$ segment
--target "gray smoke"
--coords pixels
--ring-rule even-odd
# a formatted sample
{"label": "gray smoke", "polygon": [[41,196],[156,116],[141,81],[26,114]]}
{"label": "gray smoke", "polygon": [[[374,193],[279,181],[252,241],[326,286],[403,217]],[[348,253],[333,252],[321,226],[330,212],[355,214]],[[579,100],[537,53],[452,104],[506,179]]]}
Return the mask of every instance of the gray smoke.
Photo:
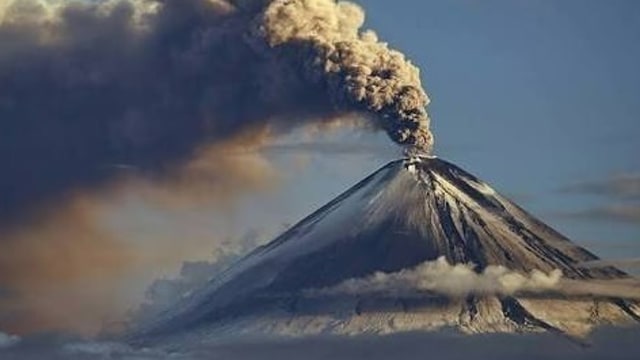
{"label": "gray smoke", "polygon": [[429,101],[420,83],[419,72],[401,53],[390,49],[370,31],[363,31],[364,12],[355,4],[330,0],[102,0],[87,2],[68,0],[0,0],[0,163],[4,164],[0,185],[0,221],[6,221],[78,188],[94,188],[122,174],[108,164],[127,164],[150,176],[169,176],[201,146],[238,139],[258,145],[295,127],[339,121],[345,114],[361,113],[370,127],[384,129],[395,142],[423,151],[431,149],[431,139],[425,107]]}
{"label": "gray smoke", "polygon": [[387,131],[390,137],[399,144],[407,145],[423,152],[430,153],[433,140],[429,128],[429,118],[425,110],[429,100],[421,84],[419,69],[406,60],[402,53],[389,49],[386,43],[381,42],[373,31],[361,31],[365,18],[363,10],[355,4],[346,1],[322,0],[277,0],[268,6],[261,16],[259,29],[271,48],[280,49],[286,59],[302,66],[303,76],[307,81],[323,83],[333,104],[341,108],[364,110],[374,115],[376,125]]}

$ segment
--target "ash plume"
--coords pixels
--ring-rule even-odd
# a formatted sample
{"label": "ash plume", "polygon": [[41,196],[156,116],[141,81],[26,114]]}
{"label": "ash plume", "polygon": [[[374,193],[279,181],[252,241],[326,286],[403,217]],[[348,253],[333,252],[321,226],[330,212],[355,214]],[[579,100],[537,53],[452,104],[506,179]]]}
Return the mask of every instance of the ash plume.
{"label": "ash plume", "polygon": [[264,11],[259,29],[271,47],[280,50],[286,59],[301,67],[303,78],[312,83],[319,82],[323,84],[332,103],[340,108],[349,109],[354,107],[373,114],[375,124],[386,131],[393,140],[400,144],[409,146],[419,151],[429,153],[433,142],[432,135],[429,130],[429,119],[426,110],[429,100],[421,84],[419,69],[406,60],[402,53],[389,49],[386,43],[381,42],[373,31],[360,31],[365,19],[363,10],[353,3],[329,0],[302,0],[298,1],[276,0]]}
{"label": "ash plume", "polygon": [[261,1],[193,0],[106,0],[93,2],[30,0],[1,0],[0,50],[0,161],[3,165],[0,190],[3,196],[0,217],[4,222],[76,188],[95,188],[113,179],[115,171],[104,164],[130,164],[149,176],[164,176],[186,161],[199,146],[239,138],[259,143],[299,126],[338,121],[346,113],[361,112],[369,127],[384,129],[397,143],[426,151],[432,146],[426,110],[428,99],[420,84],[419,71],[402,54],[387,47],[370,31],[361,31],[365,12],[355,4],[330,0]]}

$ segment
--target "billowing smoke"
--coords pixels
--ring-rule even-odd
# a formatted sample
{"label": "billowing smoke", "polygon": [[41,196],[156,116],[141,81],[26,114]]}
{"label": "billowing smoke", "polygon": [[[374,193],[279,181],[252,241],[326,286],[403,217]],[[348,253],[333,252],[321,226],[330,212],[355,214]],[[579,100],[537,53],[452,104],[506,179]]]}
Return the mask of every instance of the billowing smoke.
{"label": "billowing smoke", "polygon": [[414,268],[392,273],[379,272],[364,278],[350,279],[330,288],[308,290],[307,294],[368,294],[372,293],[411,294],[418,292],[433,292],[453,297],[463,297],[470,294],[483,295],[502,295],[539,294],[584,297],[615,298],[640,300],[640,281],[635,278],[625,278],[605,280],[576,280],[564,278],[561,271],[556,269],[548,273],[537,270],[524,274],[510,270],[502,266],[488,266],[478,273],[474,264],[449,264],[443,256],[434,261],[427,261]]}
{"label": "billowing smoke", "polygon": [[0,161],[3,165],[0,190],[3,195],[0,213],[2,219],[27,211],[76,187],[94,187],[114,178],[113,164],[133,165],[149,176],[165,175],[202,145],[239,138],[261,144],[273,136],[307,124],[338,121],[347,113],[362,113],[371,127],[385,129],[396,142],[428,152],[431,142],[426,111],[428,99],[420,84],[419,71],[401,53],[389,49],[372,31],[362,31],[364,11],[352,3],[329,0],[262,1],[200,0],[108,0],[91,2],[28,0],[4,0],[0,33]]}
{"label": "billowing smoke", "polygon": [[364,21],[364,12],[357,5],[345,1],[321,0],[302,0],[298,1],[276,0],[261,15],[260,31],[271,47],[281,51],[286,61],[301,67],[303,78],[312,83],[319,82],[323,84],[332,103],[339,108],[347,110],[354,108],[371,113],[374,117],[375,124],[385,130],[393,140],[423,152],[430,152],[433,140],[429,128],[429,118],[425,110],[429,100],[421,84],[419,69],[406,60],[402,53],[389,49],[386,43],[381,42],[373,31],[360,31]]}
{"label": "billowing smoke", "polygon": [[[95,327],[99,317],[112,318],[96,309],[109,307],[103,294],[116,292],[123,272],[140,263],[139,253],[103,229],[94,210],[101,198],[117,197],[125,186],[172,205],[213,198],[225,202],[235,194],[263,187],[270,169],[258,159],[252,162],[228,160],[227,154],[240,147],[255,148],[268,144],[277,136],[300,127],[353,123],[354,113],[361,126],[385,130],[398,143],[427,152],[431,142],[425,106],[429,102],[420,84],[418,69],[368,31],[361,30],[364,12],[354,4],[329,0],[268,1],[264,0],[0,0],[0,209],[0,240],[4,249],[0,258],[0,288],[12,296],[0,298],[0,324],[11,324],[9,330],[39,330],[62,326],[82,330]],[[68,302],[67,297],[56,297],[48,286],[55,282],[78,302],[74,307],[95,316],[91,323],[69,324],[72,319],[56,307]],[[102,288],[83,293],[84,286],[102,282]],[[87,292],[99,302],[82,303]],[[176,242],[175,257],[185,245]],[[95,265],[88,275],[81,269]]]}

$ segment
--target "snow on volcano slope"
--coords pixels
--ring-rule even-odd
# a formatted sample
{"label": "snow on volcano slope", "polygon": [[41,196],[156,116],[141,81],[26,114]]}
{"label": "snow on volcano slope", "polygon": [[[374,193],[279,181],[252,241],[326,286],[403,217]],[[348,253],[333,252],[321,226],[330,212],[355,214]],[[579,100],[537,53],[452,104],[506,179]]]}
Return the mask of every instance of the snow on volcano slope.
{"label": "snow on volcano slope", "polygon": [[627,275],[612,267],[580,268],[578,264],[598,258],[533,217],[481,181],[452,164],[436,158],[414,158],[391,162],[360,182],[268,244],[257,249],[150,324],[145,324],[138,332],[144,337],[176,334],[195,331],[208,333],[252,331],[301,334],[327,332],[335,333],[388,332],[455,327],[467,332],[543,330],[582,334],[601,323],[623,323],[639,320],[635,303],[620,299],[561,298],[551,299],[537,295],[528,297],[472,295],[456,298],[420,291],[410,294],[329,294],[310,296],[308,290],[330,288],[350,279],[361,279],[376,273],[396,273],[442,257],[452,264],[475,264],[478,273],[490,266],[501,266],[523,274],[538,270],[544,273],[560,270],[565,278],[581,280],[622,278]]}

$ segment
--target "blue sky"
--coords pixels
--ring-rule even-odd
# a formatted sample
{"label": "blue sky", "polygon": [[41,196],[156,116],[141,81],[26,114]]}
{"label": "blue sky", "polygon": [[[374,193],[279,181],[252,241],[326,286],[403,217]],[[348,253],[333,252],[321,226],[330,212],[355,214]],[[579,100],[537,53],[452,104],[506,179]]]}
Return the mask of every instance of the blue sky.
{"label": "blue sky", "polygon": [[[423,79],[433,102],[430,107],[437,144],[436,152],[475,173],[578,242],[588,242],[591,248],[604,256],[621,256],[640,255],[640,224],[624,224],[616,222],[567,219],[558,214],[609,204],[613,199],[562,193],[558,189],[577,182],[604,180],[614,175],[640,172],[640,101],[640,47],[640,3],[633,1],[475,1],[471,0],[394,2],[364,1],[368,14],[368,24],[392,44],[406,52],[423,70]],[[624,251],[615,248],[622,243]]]}

